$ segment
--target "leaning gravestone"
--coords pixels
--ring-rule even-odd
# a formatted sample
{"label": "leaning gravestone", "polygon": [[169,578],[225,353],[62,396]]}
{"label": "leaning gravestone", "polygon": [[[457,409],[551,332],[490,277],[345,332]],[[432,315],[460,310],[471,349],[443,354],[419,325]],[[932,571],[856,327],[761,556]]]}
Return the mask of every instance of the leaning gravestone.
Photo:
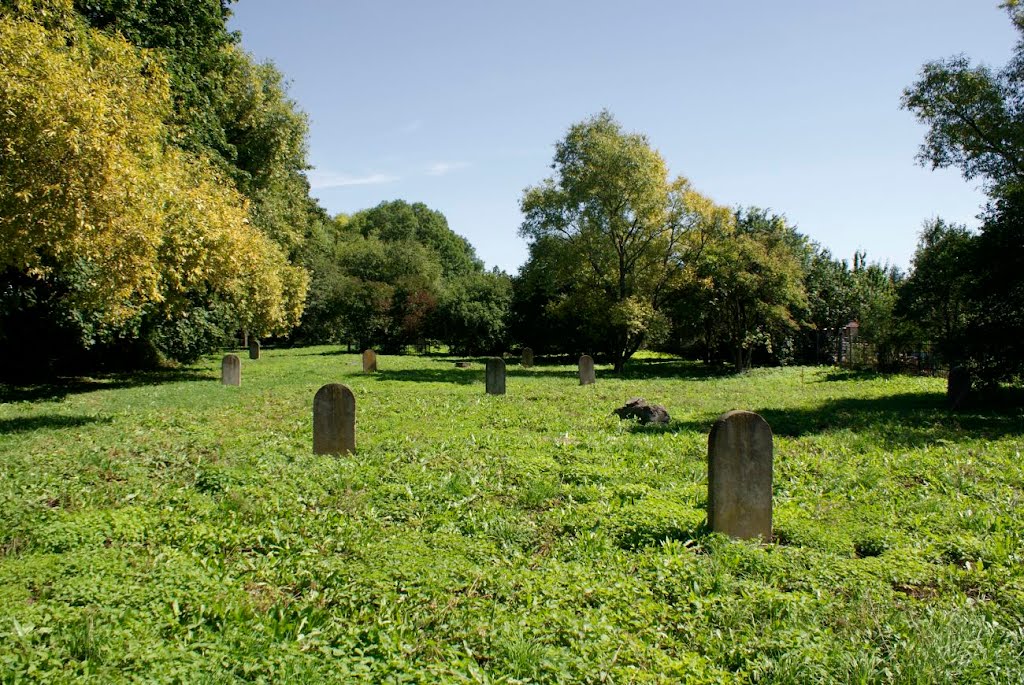
{"label": "leaning gravestone", "polygon": [[532,367],[534,364],[534,353],[532,349],[528,347],[524,347],[522,351],[522,358],[521,363],[523,367],[528,368]]}
{"label": "leaning gravestone", "polygon": [[256,360],[260,359],[261,353],[261,346],[258,340],[252,338],[249,343],[249,358],[252,360]]}
{"label": "leaning gravestone", "polygon": [[239,357],[234,354],[227,354],[222,361],[222,385],[240,386],[241,378],[241,363]]}
{"label": "leaning gravestone", "polygon": [[486,393],[494,395],[503,395],[506,391],[506,371],[505,362],[500,358],[489,358],[486,364]]}
{"label": "leaning gravestone", "polygon": [[947,404],[951,410],[959,409],[966,401],[971,389],[972,383],[970,372],[966,367],[958,366],[951,369],[948,375],[947,382]]}
{"label": "leaning gravestone", "polygon": [[377,360],[376,353],[371,349],[367,349],[362,354],[363,373],[375,373],[377,370]]}
{"label": "leaning gravestone", "polygon": [[354,395],[348,387],[336,383],[322,386],[315,395],[313,405],[313,454],[355,454],[355,402]]}
{"label": "leaning gravestone", "polygon": [[712,531],[723,533],[732,537],[748,539],[760,537],[766,543],[772,540],[772,514],[773,438],[771,429],[765,420],[757,414],[749,411],[731,411],[718,418],[710,432],[708,444],[708,523]]}
{"label": "leaning gravestone", "polygon": [[596,381],[594,361],[589,355],[584,354],[580,358],[578,363],[579,379],[580,385],[594,384]]}

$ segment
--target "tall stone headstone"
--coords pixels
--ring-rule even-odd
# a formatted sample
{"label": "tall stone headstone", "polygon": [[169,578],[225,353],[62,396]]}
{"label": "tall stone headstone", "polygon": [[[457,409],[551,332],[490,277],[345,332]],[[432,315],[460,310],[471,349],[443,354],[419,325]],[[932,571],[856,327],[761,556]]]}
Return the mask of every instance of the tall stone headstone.
{"label": "tall stone headstone", "polygon": [[487,360],[486,367],[486,393],[494,395],[503,395],[506,391],[506,368],[504,360],[495,357]]}
{"label": "tall stone headstone", "polygon": [[355,454],[355,402],[354,395],[348,387],[336,383],[322,386],[315,395],[313,403],[313,454]]}
{"label": "tall stone headstone", "polygon": [[578,364],[580,386],[581,385],[595,384],[596,380],[594,361],[589,355],[584,354],[580,358]]}
{"label": "tall stone headstone", "polygon": [[772,538],[773,438],[771,428],[760,415],[747,411],[731,411],[720,416],[710,432],[708,446],[708,522],[711,529],[733,537],[746,539],[759,538],[768,543]]}
{"label": "tall stone headstone", "polygon": [[254,338],[249,341],[248,349],[249,347],[249,358],[252,360],[256,360],[260,359],[261,353],[261,346],[259,341]]}
{"label": "tall stone headstone", "polygon": [[972,380],[970,372],[966,367],[958,366],[950,369],[947,379],[947,404],[951,410],[959,409],[966,401],[971,390],[972,384]]}
{"label": "tall stone headstone", "polygon": [[241,365],[240,358],[234,354],[229,354],[224,356],[222,361],[221,378],[223,385],[240,386],[241,380]]}
{"label": "tall stone headstone", "polygon": [[377,372],[377,357],[375,352],[371,349],[367,349],[362,354],[362,364],[364,373],[373,373]]}
{"label": "tall stone headstone", "polygon": [[523,367],[528,368],[532,367],[534,364],[534,353],[531,347],[523,347],[522,354],[521,363]]}

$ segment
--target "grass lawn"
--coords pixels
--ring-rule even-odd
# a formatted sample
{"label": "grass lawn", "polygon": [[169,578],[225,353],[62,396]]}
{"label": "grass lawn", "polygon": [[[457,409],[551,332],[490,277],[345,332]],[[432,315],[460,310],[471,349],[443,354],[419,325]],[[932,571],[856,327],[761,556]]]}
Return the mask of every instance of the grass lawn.
{"label": "grass lawn", "polygon": [[[0,682],[543,682],[1024,682],[1024,413],[998,403],[953,414],[944,408],[944,379],[855,375],[824,368],[765,369],[738,376],[716,376],[698,364],[652,358],[633,362],[621,380],[599,365],[597,385],[579,387],[574,366],[509,367],[507,396],[484,395],[482,362],[458,370],[448,358],[380,356],[378,375],[363,376],[359,357],[324,347],[265,351],[260,361],[243,358],[241,388],[219,385],[219,357],[182,371],[79,382],[68,386],[0,389]],[[716,416],[732,408],[758,411],[775,431],[775,544],[733,542],[705,531],[707,433]],[[327,382],[344,382],[356,393],[358,453],[342,459],[311,454],[312,395]],[[666,430],[621,422],[610,412],[634,395],[666,405],[673,418]]]}

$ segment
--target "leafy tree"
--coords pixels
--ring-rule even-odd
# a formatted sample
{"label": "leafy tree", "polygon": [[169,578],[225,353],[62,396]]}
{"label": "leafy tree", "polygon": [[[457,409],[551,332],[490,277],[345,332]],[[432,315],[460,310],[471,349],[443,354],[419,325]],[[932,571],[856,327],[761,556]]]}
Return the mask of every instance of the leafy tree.
{"label": "leafy tree", "polygon": [[805,268],[804,285],[807,296],[806,329],[812,341],[804,352],[805,358],[821,361],[823,346],[832,359],[839,360],[841,355],[841,331],[847,324],[857,319],[857,300],[855,292],[856,286],[854,276],[847,261],[835,259],[828,250],[815,247]]}
{"label": "leafy tree", "polygon": [[4,269],[5,317],[53,316],[64,321],[55,328],[77,330],[78,343],[85,348],[101,340],[136,339],[147,331],[166,343],[164,351],[177,358],[192,356],[197,348],[173,343],[172,330],[186,330],[189,319],[205,318],[199,328],[209,330],[212,313],[219,329],[235,324],[262,333],[286,330],[299,319],[307,281],[303,271],[289,266],[279,248],[247,223],[245,201],[205,159],[167,145],[163,118],[170,109],[168,78],[158,63],[116,35],[109,36],[79,24],[68,2],[21,3],[7,9],[0,27],[0,269]]}
{"label": "leafy tree", "polygon": [[683,178],[670,183],[665,162],[641,134],[625,133],[607,110],[573,126],[556,146],[554,162],[555,175],[525,191],[521,204],[525,219],[520,231],[533,244],[557,251],[560,256],[556,261],[568,269],[559,278],[566,289],[561,304],[587,316],[587,325],[595,334],[594,350],[607,353],[617,371],[648,340],[666,327],[660,300],[670,280],[677,274],[686,225],[681,212],[689,186]]}
{"label": "leafy tree", "polygon": [[970,265],[974,258],[974,236],[964,225],[950,224],[939,218],[924,224],[912,262],[910,275],[900,289],[898,308],[899,315],[916,329],[916,337],[925,342],[934,343],[935,348],[947,363],[955,363],[964,360],[967,327],[973,304],[971,300],[973,289],[972,283],[976,275]]}
{"label": "leafy tree", "polygon": [[698,323],[704,335],[706,346],[712,356],[717,352],[725,354],[738,369],[750,368],[756,350],[762,349],[777,357],[792,344],[791,338],[800,324],[795,315],[806,307],[802,265],[804,239],[779,216],[762,209],[751,208],[736,211],[732,224],[707,244],[701,259],[695,262],[693,280],[684,287],[683,296],[696,304]]}
{"label": "leafy tree", "polygon": [[457,354],[479,354],[500,352],[506,341],[506,327],[512,296],[511,280],[506,274],[496,271],[460,275],[446,282],[439,301],[435,321],[435,338]]}

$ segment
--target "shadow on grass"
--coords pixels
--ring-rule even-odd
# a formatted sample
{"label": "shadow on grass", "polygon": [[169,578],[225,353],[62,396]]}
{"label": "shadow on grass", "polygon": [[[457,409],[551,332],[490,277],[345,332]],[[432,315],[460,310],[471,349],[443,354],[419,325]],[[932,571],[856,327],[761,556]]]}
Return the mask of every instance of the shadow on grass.
{"label": "shadow on grass", "polygon": [[93,377],[61,378],[53,382],[25,385],[0,383],[0,403],[19,402],[52,401],[62,399],[67,396],[102,390],[110,390],[159,385],[180,382],[210,381],[219,378],[214,372],[206,370],[167,370],[157,371],[112,374]]}
{"label": "shadow on grass", "polygon": [[[770,425],[774,435],[795,438],[841,431],[850,431],[888,448],[919,448],[940,440],[987,439],[1024,435],[1024,420],[1021,404],[1024,399],[1024,390],[1013,389],[1000,391],[975,398],[974,403],[965,409],[954,412],[947,409],[943,393],[907,393],[878,398],[845,398],[830,400],[814,408],[767,408],[755,409]],[[708,433],[717,417],[709,415],[701,419],[686,421],[673,421],[663,427],[635,426],[633,432],[670,432],[689,430]]]}
{"label": "shadow on grass", "polygon": [[19,433],[33,432],[39,430],[50,430],[70,428],[78,428],[93,423],[109,423],[113,420],[109,417],[101,417],[54,415],[37,416],[16,418],[0,420],[0,435],[7,435]]}
{"label": "shadow on grass", "polygon": [[709,365],[699,361],[685,360],[634,360],[627,363],[622,373],[616,377],[626,380],[643,380],[665,378],[692,380],[711,380],[736,374],[728,368]]}
{"label": "shadow on grass", "polygon": [[379,381],[419,382],[463,384],[461,385],[477,384],[484,386],[484,372],[482,368],[458,368],[454,367],[450,369],[418,369],[378,370],[372,377]]}

